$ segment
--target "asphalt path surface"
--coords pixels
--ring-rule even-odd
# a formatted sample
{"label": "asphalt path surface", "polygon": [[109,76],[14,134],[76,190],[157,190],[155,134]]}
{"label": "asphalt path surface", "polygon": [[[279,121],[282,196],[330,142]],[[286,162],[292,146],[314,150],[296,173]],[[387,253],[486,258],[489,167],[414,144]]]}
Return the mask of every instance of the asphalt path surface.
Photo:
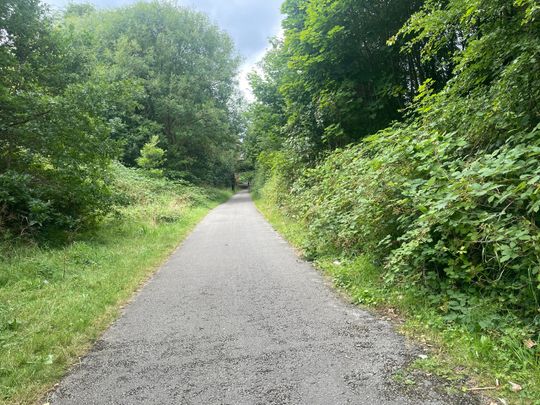
{"label": "asphalt path surface", "polygon": [[421,352],[403,337],[396,333],[390,323],[347,303],[311,265],[300,259],[293,249],[276,233],[256,209],[247,192],[241,192],[209,214],[126,308],[123,314],[46,400],[54,404],[387,404],[466,404],[475,402],[472,398],[445,395],[443,385],[427,379],[418,381],[412,386],[402,383],[394,376]]}

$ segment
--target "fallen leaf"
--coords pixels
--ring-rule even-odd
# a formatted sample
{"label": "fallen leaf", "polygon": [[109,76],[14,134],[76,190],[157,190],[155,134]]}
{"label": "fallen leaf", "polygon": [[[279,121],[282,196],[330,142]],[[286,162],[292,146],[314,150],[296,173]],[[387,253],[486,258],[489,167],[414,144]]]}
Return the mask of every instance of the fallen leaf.
{"label": "fallen leaf", "polygon": [[417,356],[421,359],[425,359],[424,360],[428,358],[428,356],[424,354],[420,354]]}
{"label": "fallen leaf", "polygon": [[528,340],[524,340],[523,342],[526,348],[531,349],[537,345],[537,343],[530,339],[526,339]]}
{"label": "fallen leaf", "polygon": [[509,383],[511,387],[511,391],[516,392],[518,392],[522,390],[522,386],[513,382],[509,381]]}

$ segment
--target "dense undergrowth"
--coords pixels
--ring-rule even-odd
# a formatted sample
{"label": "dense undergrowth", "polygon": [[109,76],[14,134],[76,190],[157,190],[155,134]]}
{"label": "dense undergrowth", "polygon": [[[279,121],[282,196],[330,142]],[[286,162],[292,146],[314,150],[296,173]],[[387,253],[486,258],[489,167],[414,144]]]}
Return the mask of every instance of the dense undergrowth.
{"label": "dense undergrowth", "polygon": [[[449,67],[437,56],[440,49],[452,45],[452,75],[439,90],[428,76],[420,86],[403,119],[354,144],[339,148],[310,149],[315,158],[307,159],[296,151],[306,132],[323,131],[322,145],[327,135],[314,100],[294,99],[288,92],[291,80],[309,79],[309,87],[320,85],[313,73],[320,64],[336,62],[305,53],[318,44],[309,37],[308,24],[297,24],[287,31],[280,59],[270,59],[265,78],[253,83],[259,91],[259,108],[273,112],[264,116],[255,110],[254,126],[263,134],[250,139],[257,153],[254,189],[266,204],[305,227],[306,235],[302,243],[306,256],[320,261],[359,302],[392,304],[403,309],[416,320],[415,329],[426,330],[442,337],[451,353],[485,375],[522,384],[521,399],[539,400],[540,350],[540,96],[540,46],[538,5],[528,1],[473,1],[452,0],[445,3],[426,1],[389,42],[401,41],[402,50],[419,49],[424,60],[439,62],[441,70]],[[300,59],[298,48],[304,52],[302,62],[310,64],[310,71],[289,72],[281,60],[293,63]],[[305,19],[325,9],[318,2],[309,0]],[[272,104],[267,101],[270,88],[282,98]],[[338,30],[354,37],[349,26],[335,26],[329,32]],[[343,262],[339,267],[325,265],[327,257]],[[298,19],[303,8],[287,17]],[[263,133],[261,120],[271,129]],[[334,8],[344,2],[333,0]],[[278,65],[285,73],[276,75]],[[293,126],[302,118],[302,126]],[[277,132],[282,142],[275,142]],[[313,121],[306,113],[313,112]]]}
{"label": "dense undergrowth", "polygon": [[[540,398],[540,367],[537,350],[531,350],[527,341],[522,340],[524,334],[520,324],[507,324],[502,328],[480,331],[466,323],[448,319],[448,313],[435,305],[428,293],[423,293],[408,285],[386,282],[381,267],[374,263],[373,256],[368,253],[345,257],[340,251],[326,251],[314,255],[312,250],[313,236],[305,222],[293,214],[289,214],[278,208],[267,193],[272,191],[267,188],[256,193],[256,205],[274,227],[320,269],[331,278],[336,286],[345,291],[354,303],[380,311],[383,315],[402,320],[400,330],[415,340],[427,345],[431,348],[429,357],[416,360],[408,370],[402,370],[409,384],[415,384],[415,370],[423,370],[449,380],[454,389],[466,391],[482,388],[482,393],[491,398],[500,398],[510,404],[519,403],[536,403]],[[469,308],[475,319],[488,319],[501,316],[490,307]],[[521,390],[513,392],[511,383],[520,385]]]}
{"label": "dense undergrowth", "polygon": [[229,193],[216,189],[205,189],[150,176],[143,171],[125,168],[119,165],[112,168],[113,188],[116,201],[113,210],[96,227],[81,233],[51,232],[38,238],[4,242],[0,246],[0,403],[32,403],[62,376],[68,367],[76,361],[117,315],[120,307],[178,244],[211,207],[228,198]]}
{"label": "dense undergrowth", "polygon": [[[540,201],[540,132],[536,126],[530,133],[518,133],[491,150],[471,154],[462,150],[471,148],[466,138],[425,133],[412,127],[395,127],[370,138],[360,145],[334,152],[318,167],[303,170],[291,184],[286,161],[280,153],[260,158],[259,176],[269,176],[266,193],[274,203],[306,222],[310,232],[309,254],[316,256],[330,251],[350,255],[370,253],[381,268],[387,283],[406,285],[430,296],[434,305],[446,313],[448,320],[461,322],[476,330],[501,329],[505,324],[522,328],[524,338],[537,339],[540,325],[538,293],[539,278],[540,233],[538,228]],[[475,316],[474,311],[488,307],[496,316]]]}

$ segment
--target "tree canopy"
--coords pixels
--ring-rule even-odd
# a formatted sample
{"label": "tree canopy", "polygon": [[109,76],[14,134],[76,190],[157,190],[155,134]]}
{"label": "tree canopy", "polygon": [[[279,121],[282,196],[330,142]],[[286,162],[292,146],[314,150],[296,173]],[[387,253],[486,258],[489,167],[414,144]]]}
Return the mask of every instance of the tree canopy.
{"label": "tree canopy", "polygon": [[75,228],[91,222],[109,211],[114,199],[109,190],[109,165],[118,158],[127,166],[135,166],[145,144],[154,140],[163,149],[165,158],[160,160],[167,176],[199,183],[215,184],[226,183],[229,179],[237,157],[241,124],[235,77],[239,61],[230,38],[201,14],[168,2],[137,3],[120,9],[100,10],[85,4],[70,4],[62,17],[54,17],[39,0],[6,0],[0,6],[0,228],[24,230],[47,225]]}
{"label": "tree canopy", "polygon": [[[278,124],[283,129],[282,138],[299,158],[309,161],[317,158],[320,153],[355,142],[403,117],[404,110],[415,97],[421,84],[428,78],[434,81],[436,88],[441,88],[450,76],[452,63],[451,52],[456,46],[455,40],[450,40],[433,54],[430,60],[421,57],[422,40],[411,44],[407,53],[400,52],[408,36],[400,36],[389,45],[388,41],[421,6],[423,1],[394,0],[390,1],[324,0],[287,0],[282,7],[285,17],[283,24],[285,37],[282,42],[274,41],[273,49],[262,63],[262,74],[252,76],[252,87],[259,103],[254,106],[253,122],[260,121],[258,114],[266,114],[271,106],[282,110],[287,118],[285,125]],[[258,139],[268,138],[275,139],[277,131],[269,128],[268,124],[256,132]],[[272,100],[268,99],[273,94],[277,96]]]}
{"label": "tree canopy", "polygon": [[211,24],[205,15],[167,3],[138,3],[124,8],[107,11],[92,11],[81,14],[67,10],[66,27],[77,33],[80,47],[92,57],[99,68],[106,70],[110,81],[129,80],[141,88],[135,111],[122,117],[122,125],[116,128],[112,135],[113,139],[121,140],[124,146],[123,162],[133,166],[142,146],[154,135],[159,135],[167,154],[166,170],[171,174],[195,181],[217,182],[231,170],[228,152],[236,147],[238,140],[236,122],[235,77],[239,61],[230,38],[217,27]]}

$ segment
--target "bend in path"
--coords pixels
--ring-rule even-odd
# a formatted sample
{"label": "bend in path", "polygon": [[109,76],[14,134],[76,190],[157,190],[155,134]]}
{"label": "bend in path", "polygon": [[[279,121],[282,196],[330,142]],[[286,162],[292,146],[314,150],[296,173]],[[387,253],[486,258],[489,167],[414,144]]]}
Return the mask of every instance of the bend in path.
{"label": "bend in path", "polygon": [[255,208],[248,194],[243,191],[210,213],[124,311],[123,316],[106,332],[86,358],[68,375],[49,399],[52,404],[417,404],[472,403],[472,399],[460,396],[447,397],[435,385],[426,381],[417,389],[406,391],[391,376],[418,352],[394,332],[390,324],[346,303],[327,284],[322,276],[307,263],[299,259],[287,243],[276,233]]}

